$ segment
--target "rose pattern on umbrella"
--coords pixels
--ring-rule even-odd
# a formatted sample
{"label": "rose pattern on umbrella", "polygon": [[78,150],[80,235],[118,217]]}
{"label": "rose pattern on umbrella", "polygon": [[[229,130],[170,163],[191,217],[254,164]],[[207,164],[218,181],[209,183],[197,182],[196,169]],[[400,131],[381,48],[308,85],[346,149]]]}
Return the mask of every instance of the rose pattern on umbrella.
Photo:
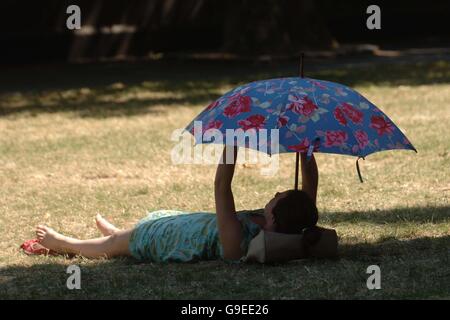
{"label": "rose pattern on umbrella", "polygon": [[[412,144],[387,116],[368,100],[351,88],[335,83],[327,81],[305,78],[291,77],[257,81],[246,84],[230,91],[206,107],[195,120],[205,122],[205,128],[214,128],[219,130],[225,135],[226,129],[236,129],[240,128],[244,130],[279,129],[279,148],[274,152],[306,152],[310,142],[320,137],[320,147],[317,152],[344,154],[364,157],[375,152],[392,149],[406,149],[415,150]],[[188,132],[193,126],[193,122],[187,128]],[[271,154],[270,149],[266,152]]]}
{"label": "rose pattern on umbrella", "polygon": [[312,80],[311,82],[313,85],[318,87],[322,89],[327,89],[327,86],[322,83],[318,81]]}
{"label": "rose pattern on umbrella", "polygon": [[283,127],[288,123],[289,119],[290,118],[285,115],[280,115],[277,122],[277,128],[279,128]]}
{"label": "rose pattern on umbrella", "polygon": [[363,149],[369,144],[369,140],[368,136],[366,132],[362,130],[356,130],[355,133],[355,137],[358,143],[359,148]]}
{"label": "rose pattern on umbrella", "polygon": [[244,120],[242,120],[238,121],[238,125],[245,131],[249,130],[250,129],[263,129],[265,124],[265,117],[261,115],[253,115],[251,116],[250,116]]}
{"label": "rose pattern on umbrella", "polygon": [[214,101],[210,104],[207,106],[206,111],[207,111],[211,110],[215,108],[219,105],[220,101],[220,99],[215,101]]}
{"label": "rose pattern on umbrella", "polygon": [[211,120],[207,125],[207,126],[203,128],[203,132],[204,132],[210,129],[220,129],[222,127],[223,123],[222,121],[218,120]]}
{"label": "rose pattern on umbrella", "polygon": [[348,103],[343,103],[342,106],[342,110],[345,115],[354,123],[357,124],[361,124],[363,120],[363,113],[359,110],[358,110]]}
{"label": "rose pattern on umbrella", "polygon": [[[222,127],[223,123],[222,121],[218,120],[210,120],[205,127],[202,122],[202,134],[204,134],[207,130],[212,129],[219,129]],[[195,131],[195,127],[192,127],[190,131],[190,132],[193,136],[195,134],[194,129]]]}
{"label": "rose pattern on umbrella", "polygon": [[372,116],[371,119],[370,127],[376,130],[378,135],[381,136],[384,134],[388,134],[389,135],[393,133],[394,129],[393,125],[388,121],[385,120],[383,116]]}
{"label": "rose pattern on umbrella", "polygon": [[287,109],[292,111],[297,114],[302,115],[306,117],[310,117],[318,107],[307,97],[305,97],[301,98],[296,96],[292,96],[290,100],[293,101],[288,105]]}
{"label": "rose pattern on umbrella", "polygon": [[[288,149],[297,152],[307,152],[309,148],[310,144],[308,138],[304,138],[300,143],[296,145],[292,145],[288,146]],[[319,149],[319,145],[317,144],[315,144],[313,150],[315,152],[317,152]]]}
{"label": "rose pattern on umbrella", "polygon": [[252,102],[250,97],[246,96],[236,95],[238,96],[232,96],[224,110],[223,114],[229,118],[233,118],[242,113],[246,112],[250,112],[251,108],[250,107]]}
{"label": "rose pattern on umbrella", "polygon": [[335,118],[338,122],[340,124],[344,126],[348,125],[347,124],[347,121],[345,117],[345,115],[340,106],[339,106],[335,108],[334,113],[333,113]]}
{"label": "rose pattern on umbrella", "polygon": [[326,131],[325,134],[325,147],[333,147],[335,146],[339,147],[343,145],[347,140],[348,136],[347,132],[339,130],[335,131]]}

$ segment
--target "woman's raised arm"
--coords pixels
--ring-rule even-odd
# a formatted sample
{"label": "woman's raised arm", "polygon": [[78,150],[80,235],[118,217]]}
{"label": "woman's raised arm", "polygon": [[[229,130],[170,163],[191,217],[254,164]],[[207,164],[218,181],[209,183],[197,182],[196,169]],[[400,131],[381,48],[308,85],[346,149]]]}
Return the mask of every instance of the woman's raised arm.
{"label": "woman's raised arm", "polygon": [[[214,188],[217,219],[220,241],[222,245],[225,259],[236,260],[241,258],[243,254],[242,250],[240,246],[242,239],[242,230],[241,225],[236,215],[235,205],[231,185],[234,173],[238,147],[233,148],[225,146],[223,152],[221,160],[217,168],[215,179]],[[226,157],[227,152],[233,152],[232,157]]]}

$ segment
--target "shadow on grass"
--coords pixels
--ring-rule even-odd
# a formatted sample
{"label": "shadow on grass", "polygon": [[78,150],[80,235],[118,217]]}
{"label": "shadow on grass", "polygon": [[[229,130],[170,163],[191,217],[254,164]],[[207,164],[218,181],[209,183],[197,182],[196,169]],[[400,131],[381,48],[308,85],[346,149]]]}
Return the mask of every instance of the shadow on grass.
{"label": "shadow on grass", "polygon": [[[448,296],[450,252],[450,235],[436,237],[419,237],[411,239],[399,239],[394,236],[384,237],[373,243],[361,242],[350,242],[346,239],[341,239],[339,246],[339,255],[337,259],[306,259],[270,265],[250,264],[232,265],[217,261],[204,261],[186,264],[176,263],[161,264],[153,263],[141,263],[132,259],[119,259],[96,261],[89,261],[79,258],[69,260],[62,257],[29,257],[30,262],[37,261],[32,266],[12,265],[0,268],[0,298],[38,299],[42,298],[59,299],[63,298],[94,299],[102,298],[121,299],[129,298],[138,299],[209,299],[213,298],[236,299],[262,299],[286,297],[309,298],[356,298],[355,294],[366,281],[365,269],[370,265],[376,264],[387,270],[391,289],[368,297],[412,298],[443,297]],[[417,226],[423,223],[449,223],[450,207],[443,207],[405,208],[372,212],[336,212],[323,214],[323,219],[339,228],[339,223],[349,223],[366,222],[383,224],[412,223]],[[65,284],[69,275],[65,271],[70,264],[79,265],[82,271],[82,290],[68,290]],[[267,290],[267,285],[283,284],[282,289]],[[302,291],[292,282],[293,278],[302,280]]]}
{"label": "shadow on grass", "polygon": [[388,257],[401,257],[406,260],[419,258],[424,259],[436,257],[440,254],[446,259],[447,263],[450,262],[450,236],[446,236],[442,237],[425,237],[408,240],[401,240],[394,237],[383,238],[383,239],[375,243],[339,244],[339,258],[344,258],[350,260],[362,261],[371,260],[379,260]]}
{"label": "shadow on grass", "polygon": [[[93,96],[83,99],[79,101],[61,98],[58,98],[56,102],[57,106],[49,106],[39,102],[29,103],[23,106],[11,108],[0,108],[0,116],[6,116],[14,114],[26,113],[31,116],[34,116],[45,113],[55,113],[74,112],[78,117],[103,118],[119,116],[134,116],[142,114],[162,113],[167,112],[175,107],[189,103],[189,104],[206,103],[206,101],[212,100],[214,96],[211,94],[190,94],[186,97],[182,98],[173,97],[163,98],[156,98],[140,99],[130,98],[123,102],[113,101],[103,101]],[[102,90],[100,96],[105,94],[106,90]],[[158,106],[163,108],[156,109]]]}
{"label": "shadow on grass", "polygon": [[323,212],[320,217],[321,222],[329,223],[333,224],[346,223],[367,222],[377,224],[404,223],[433,223],[450,222],[450,206],[445,206],[441,207],[421,207],[399,208],[386,210],[366,211],[338,212]]}
{"label": "shadow on grass", "polygon": [[[7,70],[1,78],[8,79],[0,84],[0,116],[25,113],[36,115],[41,113],[72,112],[79,116],[101,118],[113,116],[128,116],[151,113],[154,106],[164,106],[164,110],[168,112],[180,104],[191,105],[195,104],[206,105],[220,95],[220,87],[225,85],[231,87],[251,81],[276,77],[295,76],[298,68],[297,63],[291,62],[272,64],[214,63],[208,62],[201,63],[191,62],[185,63],[164,61],[160,62],[108,64],[64,65],[59,66],[33,67]],[[361,85],[384,85],[388,86],[450,83],[450,62],[438,61],[425,63],[393,64],[335,65],[312,61],[307,76],[343,83],[350,86]],[[155,90],[172,94],[174,97],[130,99],[123,101],[122,96],[135,92],[150,92]],[[41,101],[49,94],[57,95],[50,104]],[[93,91],[86,97],[82,97],[82,89],[88,88]],[[67,98],[63,95],[67,91],[74,91],[73,98]],[[105,102],[103,97],[113,94],[113,100]],[[13,102],[7,98],[12,95],[16,95],[17,101]],[[118,88],[110,88],[114,84],[121,84]]]}
{"label": "shadow on grass", "polygon": [[[266,265],[252,264],[230,265],[217,261],[209,261],[187,264],[171,264],[139,263],[130,259],[118,259],[95,262],[87,262],[79,259],[47,258],[53,261],[43,263],[41,258],[38,263],[31,266],[10,266],[0,269],[0,299],[55,299],[68,298],[87,299],[91,298],[138,299],[202,299],[209,298],[264,299],[278,297],[280,292],[267,290],[267,285],[276,282],[286,283],[282,295],[294,295],[300,298],[333,298],[337,294],[342,298],[353,298],[360,283],[365,283],[365,269],[372,264],[377,264],[389,270],[390,284],[395,290],[383,292],[384,297],[426,297],[432,295],[445,295],[450,274],[448,268],[449,258],[450,236],[431,238],[420,238],[409,240],[390,239],[370,244],[366,243],[346,244],[340,246],[340,259],[332,260],[298,260],[283,264]],[[78,264],[81,269],[81,290],[67,290],[66,283],[69,276],[66,271],[69,264]],[[293,278],[302,279],[302,289],[299,294],[298,287],[291,287]],[[248,286],[252,283],[253,289]]]}

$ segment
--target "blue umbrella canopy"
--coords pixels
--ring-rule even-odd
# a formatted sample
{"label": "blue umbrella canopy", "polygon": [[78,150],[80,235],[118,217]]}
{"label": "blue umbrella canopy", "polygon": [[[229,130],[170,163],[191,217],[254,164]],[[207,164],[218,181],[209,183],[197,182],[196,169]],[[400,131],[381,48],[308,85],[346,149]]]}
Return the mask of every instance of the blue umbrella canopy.
{"label": "blue umbrella canopy", "polygon": [[[275,149],[271,148],[270,137],[265,148],[260,145],[250,147],[269,154],[291,152],[301,153],[309,152],[344,154],[363,158],[370,154],[386,150],[401,149],[416,150],[408,139],[386,114],[355,90],[344,85],[328,81],[299,77],[286,77],[252,82],[235,88],[211,103],[185,129],[194,134],[195,121],[201,121],[202,133],[209,129],[218,129],[223,136],[221,143],[226,140],[226,129],[240,129],[245,130],[278,129],[279,146]],[[202,134],[196,134],[195,143],[218,143],[211,139],[204,139]]]}

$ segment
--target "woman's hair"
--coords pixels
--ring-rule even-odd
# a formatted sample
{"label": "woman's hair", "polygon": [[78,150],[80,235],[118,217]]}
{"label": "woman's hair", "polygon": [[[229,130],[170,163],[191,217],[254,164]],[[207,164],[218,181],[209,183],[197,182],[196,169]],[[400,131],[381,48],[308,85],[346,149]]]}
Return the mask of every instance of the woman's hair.
{"label": "woman's hair", "polygon": [[299,190],[289,190],[287,196],[278,200],[272,211],[274,217],[275,227],[275,232],[290,234],[303,234],[304,243],[303,244],[306,252],[309,254],[309,248],[315,244],[320,240],[321,233],[316,225],[318,220],[318,211],[316,205],[306,192]]}
{"label": "woman's hair", "polygon": [[304,234],[305,238],[311,240],[312,244],[318,241],[317,237],[316,226],[318,219],[318,211],[316,205],[306,192],[299,190],[289,190],[287,196],[278,200],[272,211],[274,218],[276,232],[290,234]]}

